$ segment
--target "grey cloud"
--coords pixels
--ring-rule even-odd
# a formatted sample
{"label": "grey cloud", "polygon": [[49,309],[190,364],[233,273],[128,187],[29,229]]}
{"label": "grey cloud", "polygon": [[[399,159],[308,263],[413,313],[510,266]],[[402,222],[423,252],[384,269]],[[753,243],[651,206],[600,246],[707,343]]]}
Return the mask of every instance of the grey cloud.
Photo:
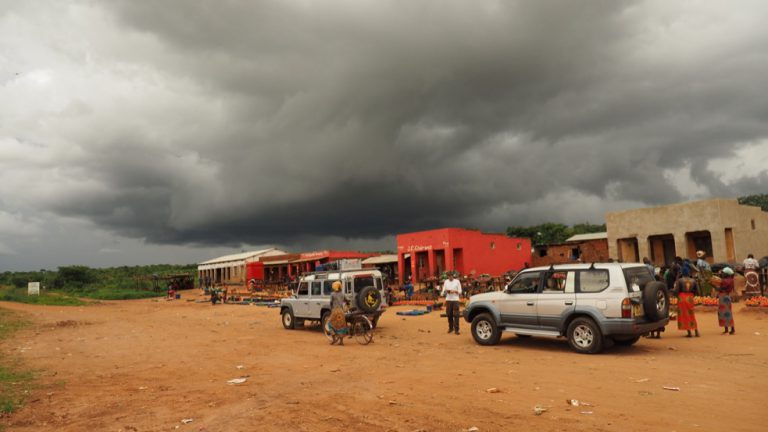
{"label": "grey cloud", "polygon": [[[82,100],[71,106],[85,120],[64,139],[76,140],[87,156],[73,162],[78,175],[104,186],[101,191],[62,190],[59,198],[38,203],[56,214],[85,218],[121,235],[174,244],[248,244],[314,242],[321,238],[354,239],[363,242],[400,232],[453,225],[499,230],[506,226],[547,220],[575,222],[553,210],[556,200],[576,196],[595,205],[594,218],[620,204],[650,205],[687,199],[664,173],[690,164],[692,179],[706,186],[713,197],[760,191],[765,175],[724,184],[706,165],[711,158],[732,156],[744,143],[768,137],[768,102],[763,98],[768,59],[753,53],[765,52],[768,32],[762,27],[738,29],[748,35],[709,47],[697,43],[697,28],[681,30],[669,23],[698,12],[694,9],[665,9],[653,3],[604,1],[498,2],[212,2],[179,0],[162,2],[117,1],[84,4],[102,8],[122,33],[147,52],[125,46],[114,52],[94,41],[104,62],[132,65],[143,80],[164,90],[127,97],[127,104],[100,111]],[[766,14],[760,2],[749,5],[758,14]]]}

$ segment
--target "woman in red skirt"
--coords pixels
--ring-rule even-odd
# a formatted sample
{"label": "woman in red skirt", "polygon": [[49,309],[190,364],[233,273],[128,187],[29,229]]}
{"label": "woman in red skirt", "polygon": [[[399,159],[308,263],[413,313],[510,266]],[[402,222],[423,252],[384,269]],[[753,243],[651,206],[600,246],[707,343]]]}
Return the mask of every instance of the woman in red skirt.
{"label": "woman in red skirt", "polygon": [[698,294],[698,286],[696,280],[691,277],[691,271],[689,265],[683,265],[681,271],[681,276],[675,283],[674,293],[678,298],[678,314],[677,321],[678,329],[687,331],[687,337],[692,337],[691,330],[695,331],[695,336],[698,337],[700,336],[694,310],[694,296]]}

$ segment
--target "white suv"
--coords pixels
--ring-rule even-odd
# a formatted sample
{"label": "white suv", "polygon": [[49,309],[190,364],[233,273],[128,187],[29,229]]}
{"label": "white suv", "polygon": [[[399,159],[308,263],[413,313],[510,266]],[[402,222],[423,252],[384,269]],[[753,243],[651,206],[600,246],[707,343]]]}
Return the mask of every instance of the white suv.
{"label": "white suv", "polygon": [[281,300],[280,310],[283,327],[287,329],[294,329],[297,324],[302,324],[305,320],[320,321],[323,329],[330,314],[330,298],[333,282],[338,281],[342,282],[342,289],[350,305],[350,311],[364,314],[375,328],[379,318],[386,308],[383,281],[381,271],[373,269],[357,269],[353,270],[345,270],[314,272],[303,275],[293,296]]}
{"label": "white suv", "polygon": [[566,337],[574,350],[581,353],[599,353],[606,343],[632,345],[644,334],[668,324],[669,296],[665,284],[656,281],[648,268],[644,264],[595,263],[591,264],[568,264],[524,269],[502,291],[473,295],[463,313],[465,320],[471,323],[471,331],[476,342],[482,345],[498,344],[502,331],[511,332],[523,337],[534,336]]}

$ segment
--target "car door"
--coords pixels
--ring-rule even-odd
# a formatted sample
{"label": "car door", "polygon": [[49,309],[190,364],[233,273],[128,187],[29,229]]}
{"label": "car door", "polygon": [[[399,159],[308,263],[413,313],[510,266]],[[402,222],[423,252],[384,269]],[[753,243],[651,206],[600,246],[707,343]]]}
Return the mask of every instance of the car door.
{"label": "car door", "polygon": [[310,283],[310,298],[307,304],[307,313],[305,316],[312,319],[320,319],[321,310],[323,302],[322,290],[323,280],[315,280]]}
{"label": "car door", "polygon": [[556,271],[549,271],[544,273],[542,288],[537,297],[537,308],[538,322],[542,329],[557,331],[561,329],[563,317],[567,315],[567,313],[575,308],[576,298],[575,289],[576,273],[570,270]]}
{"label": "car door", "polygon": [[505,294],[499,302],[498,306],[501,324],[505,326],[525,327],[529,327],[533,328],[538,327],[538,323],[536,306],[539,286],[541,281],[541,272],[536,271],[520,273],[506,288],[504,292]]}
{"label": "car door", "polygon": [[293,304],[293,310],[294,316],[299,317],[304,317],[308,315],[309,311],[309,301],[310,303],[309,288],[310,282],[306,281],[301,281],[297,289],[296,300]]}

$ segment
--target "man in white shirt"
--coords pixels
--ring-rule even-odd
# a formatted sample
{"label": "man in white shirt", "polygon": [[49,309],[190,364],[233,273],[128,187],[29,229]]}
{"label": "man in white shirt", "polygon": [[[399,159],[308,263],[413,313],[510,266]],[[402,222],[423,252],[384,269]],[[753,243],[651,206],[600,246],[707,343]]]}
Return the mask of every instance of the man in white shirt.
{"label": "man in white shirt", "polygon": [[459,311],[459,302],[462,291],[461,283],[456,279],[455,279],[452,271],[448,273],[448,279],[445,280],[442,288],[441,295],[445,297],[446,311],[449,327],[448,333],[455,332],[458,336],[459,332],[459,322],[460,318]]}

